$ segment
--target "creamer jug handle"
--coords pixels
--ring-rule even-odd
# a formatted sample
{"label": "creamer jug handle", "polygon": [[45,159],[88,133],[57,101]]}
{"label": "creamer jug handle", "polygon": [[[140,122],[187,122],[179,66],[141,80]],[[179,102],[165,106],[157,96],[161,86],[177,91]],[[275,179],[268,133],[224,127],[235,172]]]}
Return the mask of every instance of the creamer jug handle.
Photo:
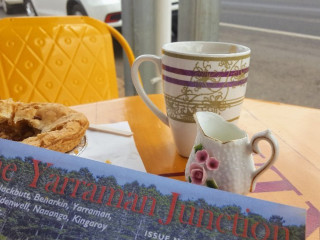
{"label": "creamer jug handle", "polygon": [[161,73],[161,70],[162,62],[161,57],[159,57],[154,55],[146,54],[147,55],[142,55],[136,58],[131,68],[131,73],[132,81],[134,85],[137,92],[144,102],[157,117],[163,122],[167,125],[169,125],[168,121],[168,117],[153,103],[147,95],[140,81],[138,72],[140,64],[146,61],[153,62],[158,68]]}
{"label": "creamer jug handle", "polygon": [[256,134],[252,137],[250,145],[252,149],[252,152],[259,154],[260,150],[258,145],[259,141],[264,140],[268,142],[270,144],[271,148],[271,155],[269,159],[260,167],[253,172],[251,185],[250,188],[250,192],[254,191],[257,178],[265,171],[268,169],[273,165],[277,158],[279,153],[278,141],[277,140],[273,135],[270,130],[265,130],[267,131],[260,132]]}

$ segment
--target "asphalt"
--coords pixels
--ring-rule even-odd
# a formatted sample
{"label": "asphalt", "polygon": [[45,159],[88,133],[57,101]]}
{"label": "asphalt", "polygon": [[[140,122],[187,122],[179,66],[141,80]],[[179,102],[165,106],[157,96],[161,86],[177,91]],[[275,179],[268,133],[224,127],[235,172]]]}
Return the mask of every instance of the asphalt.
{"label": "asphalt", "polygon": [[320,39],[307,38],[307,36],[289,35],[269,32],[241,29],[234,27],[221,26],[219,32],[219,41],[234,42],[248,46],[251,50],[251,58],[246,97],[257,99],[280,102],[297,105],[316,108],[320,108],[320,47],[319,49]]}

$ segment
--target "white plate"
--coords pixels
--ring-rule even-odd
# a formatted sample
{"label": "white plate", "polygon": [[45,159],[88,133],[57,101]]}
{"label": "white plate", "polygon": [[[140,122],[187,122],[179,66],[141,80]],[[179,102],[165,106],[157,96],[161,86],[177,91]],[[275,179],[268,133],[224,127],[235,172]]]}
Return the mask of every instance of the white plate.
{"label": "white plate", "polygon": [[87,146],[88,142],[87,144],[87,139],[86,135],[84,135],[80,142],[75,148],[68,152],[66,153],[68,154],[77,156],[81,154]]}

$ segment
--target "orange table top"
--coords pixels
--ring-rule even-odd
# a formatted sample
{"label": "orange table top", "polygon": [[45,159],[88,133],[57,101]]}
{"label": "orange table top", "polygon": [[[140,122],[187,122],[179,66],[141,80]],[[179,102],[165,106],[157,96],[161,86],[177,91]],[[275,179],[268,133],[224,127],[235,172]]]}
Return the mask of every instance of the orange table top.
{"label": "orange table top", "polygon": [[[320,110],[278,103],[249,99],[245,99],[238,125],[242,129],[246,131],[250,137],[257,132],[270,129],[279,141],[280,154],[274,166],[258,179],[255,192],[248,194],[252,197],[303,208],[307,210],[307,227],[306,231],[307,239],[320,239],[320,151],[319,142],[320,130],[319,126]],[[187,160],[176,153],[170,129],[164,124],[152,113],[138,96],[134,96],[89,104],[74,106],[73,109],[83,112],[88,118],[91,123],[99,124],[123,121],[128,121],[130,127],[134,134],[135,143],[148,173],[170,177],[184,181],[184,171]],[[151,100],[161,109],[165,112],[165,108],[163,94],[150,95]],[[265,159],[255,155],[255,162],[258,167]],[[262,144],[261,149],[268,156],[268,146]]]}

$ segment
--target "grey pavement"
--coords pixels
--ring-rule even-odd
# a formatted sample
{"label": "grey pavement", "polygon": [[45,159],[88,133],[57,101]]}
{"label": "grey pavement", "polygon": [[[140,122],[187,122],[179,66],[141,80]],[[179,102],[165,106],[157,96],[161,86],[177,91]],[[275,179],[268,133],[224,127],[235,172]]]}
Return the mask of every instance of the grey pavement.
{"label": "grey pavement", "polygon": [[[247,91],[247,97],[287,103],[311,107],[320,108],[320,47],[320,21],[319,17],[320,13],[320,0],[265,0],[261,1],[251,0],[245,0],[241,1],[233,0],[221,0],[221,26],[219,34],[219,40],[223,41],[241,43],[251,48],[252,53],[250,70]],[[227,27],[233,24],[241,25],[240,27]],[[247,29],[241,26],[249,26]]]}
{"label": "grey pavement", "polygon": [[225,27],[221,26],[219,33],[219,41],[234,42],[248,46],[252,52],[246,96],[250,98],[281,102],[297,105],[320,108],[320,39],[316,40],[304,38],[264,32],[259,32],[252,30],[248,30],[231,27]]}

